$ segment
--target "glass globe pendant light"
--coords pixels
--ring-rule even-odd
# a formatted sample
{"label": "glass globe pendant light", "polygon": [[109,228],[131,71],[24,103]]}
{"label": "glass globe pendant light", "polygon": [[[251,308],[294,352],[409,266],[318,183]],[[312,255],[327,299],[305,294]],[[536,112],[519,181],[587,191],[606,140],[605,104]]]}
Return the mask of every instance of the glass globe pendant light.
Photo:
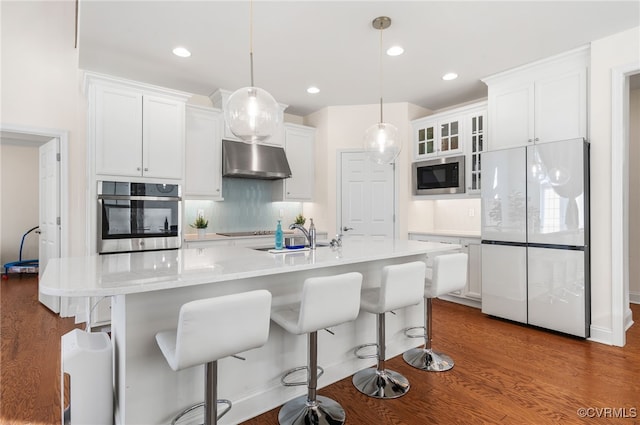
{"label": "glass globe pendant light", "polygon": [[230,95],[224,109],[225,121],[234,135],[243,141],[249,143],[257,143],[269,139],[277,130],[282,120],[280,108],[273,96],[265,90],[254,86],[253,57],[253,4],[251,0],[250,5],[250,71],[251,85],[237,90]]}
{"label": "glass globe pendant light", "polygon": [[398,156],[402,148],[402,141],[397,127],[390,123],[385,123],[383,117],[382,76],[382,31],[391,25],[391,18],[383,16],[373,19],[372,26],[376,29],[380,30],[380,121],[368,128],[365,132],[363,142],[363,148],[369,159],[379,164],[388,164],[393,163]]}

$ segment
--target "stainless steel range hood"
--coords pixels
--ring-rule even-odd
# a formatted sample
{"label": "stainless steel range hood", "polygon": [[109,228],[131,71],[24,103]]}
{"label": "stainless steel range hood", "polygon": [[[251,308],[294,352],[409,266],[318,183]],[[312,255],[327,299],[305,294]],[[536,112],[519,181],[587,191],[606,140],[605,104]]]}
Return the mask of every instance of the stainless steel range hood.
{"label": "stainless steel range hood", "polygon": [[283,179],[291,177],[291,171],[283,148],[279,147],[257,144],[248,144],[241,142],[226,140],[222,140],[222,173],[223,177],[247,178],[272,180]]}

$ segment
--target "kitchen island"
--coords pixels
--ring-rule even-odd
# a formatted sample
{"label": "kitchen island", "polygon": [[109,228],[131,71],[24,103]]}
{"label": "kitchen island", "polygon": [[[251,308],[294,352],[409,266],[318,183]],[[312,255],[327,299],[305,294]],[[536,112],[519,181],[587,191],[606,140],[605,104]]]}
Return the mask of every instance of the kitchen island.
{"label": "kitchen island", "polygon": [[[168,366],[155,341],[155,332],[176,327],[180,305],[192,300],[265,288],[273,293],[273,305],[285,304],[299,299],[304,278],[357,271],[363,274],[363,287],[376,286],[383,266],[418,260],[425,261],[428,255],[458,249],[457,245],[403,240],[346,239],[340,248],[322,247],[312,250],[274,254],[249,248],[229,246],[56,259],[50,261],[40,282],[40,290],[46,294],[72,297],[97,296],[112,297],[112,333],[114,364],[115,423],[133,425],[168,423],[173,415],[190,404],[203,400],[203,374],[199,366],[174,373]],[[306,392],[306,387],[283,387],[279,378],[286,369],[306,364],[306,337],[289,334],[272,322],[267,345],[241,354],[246,360],[226,358],[219,361],[219,397],[231,399],[235,406],[219,423],[224,424],[238,423],[262,413]],[[375,316],[362,311],[355,322],[345,323],[331,330],[336,334],[320,333],[318,360],[326,371],[319,381],[319,389],[374,364],[374,359],[359,360],[351,352],[357,345],[376,341]],[[397,312],[387,318],[387,356],[392,357],[420,344],[419,340],[405,338],[401,329],[422,324],[422,305],[417,305]]]}

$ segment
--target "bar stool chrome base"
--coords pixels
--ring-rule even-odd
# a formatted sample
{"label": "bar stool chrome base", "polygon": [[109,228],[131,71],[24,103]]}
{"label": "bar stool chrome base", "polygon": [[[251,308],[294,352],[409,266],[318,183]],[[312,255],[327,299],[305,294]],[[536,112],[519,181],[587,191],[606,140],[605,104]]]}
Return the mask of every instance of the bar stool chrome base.
{"label": "bar stool chrome base", "polygon": [[402,375],[394,371],[385,369],[380,371],[375,368],[368,368],[355,373],[352,380],[354,386],[362,393],[375,398],[384,399],[392,399],[400,397],[407,393],[410,388],[409,381]]}
{"label": "bar stool chrome base", "polygon": [[414,348],[407,351],[402,355],[405,362],[414,367],[426,371],[433,371],[438,372],[447,371],[453,368],[454,362],[452,358],[446,354],[437,352],[430,349],[418,348]]}
{"label": "bar stool chrome base", "polygon": [[334,400],[323,396],[317,396],[315,401],[309,401],[307,395],[296,398],[288,402],[280,409],[278,417],[279,424],[284,425],[341,425],[345,423],[345,412],[341,405]]}

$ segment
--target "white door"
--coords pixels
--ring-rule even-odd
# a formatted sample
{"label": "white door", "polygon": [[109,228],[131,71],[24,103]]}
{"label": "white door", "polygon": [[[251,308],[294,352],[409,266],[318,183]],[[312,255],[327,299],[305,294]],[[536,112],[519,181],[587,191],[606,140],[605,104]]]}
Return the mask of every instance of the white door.
{"label": "white door", "polygon": [[[60,257],[60,226],[59,221],[60,213],[59,190],[59,179],[60,173],[58,156],[59,148],[59,139],[55,138],[39,147],[39,221],[40,233],[39,256],[39,276],[43,273],[50,258]],[[39,293],[39,301],[57,314],[60,309],[60,298]]]}
{"label": "white door", "polygon": [[364,152],[344,152],[340,154],[341,162],[341,191],[340,198],[341,204],[339,222],[341,232],[350,237],[357,236],[370,236],[384,238],[391,238],[395,237],[394,228],[395,195],[394,190],[394,164],[377,164],[368,159]]}

